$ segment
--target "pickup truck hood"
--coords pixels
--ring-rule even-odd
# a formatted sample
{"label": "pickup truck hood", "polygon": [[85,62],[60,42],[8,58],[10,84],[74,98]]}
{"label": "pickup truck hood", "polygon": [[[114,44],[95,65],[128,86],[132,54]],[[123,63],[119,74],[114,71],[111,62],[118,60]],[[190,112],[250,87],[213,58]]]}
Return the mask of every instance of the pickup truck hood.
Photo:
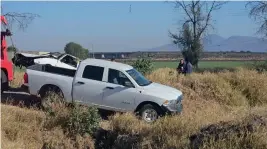
{"label": "pickup truck hood", "polygon": [[154,82],[150,84],[151,85],[145,86],[143,88],[143,90],[145,94],[158,97],[166,100],[173,100],[177,99],[181,94],[182,96],[182,92],[174,88],[164,85],[158,83],[154,83]]}

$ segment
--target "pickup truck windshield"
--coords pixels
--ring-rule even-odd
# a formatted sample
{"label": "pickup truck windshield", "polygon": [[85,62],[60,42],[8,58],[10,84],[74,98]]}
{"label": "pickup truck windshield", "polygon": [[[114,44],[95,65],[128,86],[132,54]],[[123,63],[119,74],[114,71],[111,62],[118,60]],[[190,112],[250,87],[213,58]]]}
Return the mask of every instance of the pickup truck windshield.
{"label": "pickup truck windshield", "polygon": [[144,77],[141,73],[134,69],[131,69],[126,71],[136,82],[139,86],[146,86],[152,83],[153,82],[149,80]]}

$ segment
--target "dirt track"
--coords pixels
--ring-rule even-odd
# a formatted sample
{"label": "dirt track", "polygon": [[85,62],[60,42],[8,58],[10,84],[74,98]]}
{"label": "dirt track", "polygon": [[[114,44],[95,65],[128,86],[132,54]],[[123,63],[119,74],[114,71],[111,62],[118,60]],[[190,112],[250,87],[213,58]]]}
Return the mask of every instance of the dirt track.
{"label": "dirt track", "polygon": [[[2,94],[1,95],[1,102],[2,104],[6,104],[21,107],[34,108],[38,109],[42,109],[41,103],[41,99],[39,97],[32,95],[31,95],[21,88],[13,88],[8,91],[7,91]],[[115,114],[115,112],[103,110],[99,109],[99,113],[103,120],[107,120],[108,118],[108,116]]]}
{"label": "dirt track", "polygon": [[24,90],[20,88],[13,88],[8,91],[7,91],[2,94],[1,95],[1,103],[4,104],[8,104],[18,106],[35,107],[39,108],[40,106],[40,98],[31,95]]}

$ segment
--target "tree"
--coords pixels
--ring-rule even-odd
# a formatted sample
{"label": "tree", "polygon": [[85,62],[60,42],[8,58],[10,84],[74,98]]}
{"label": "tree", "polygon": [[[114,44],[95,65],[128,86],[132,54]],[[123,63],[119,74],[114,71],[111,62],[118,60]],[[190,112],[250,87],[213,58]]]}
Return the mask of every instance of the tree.
{"label": "tree", "polygon": [[73,42],[68,42],[70,43],[67,43],[64,49],[65,53],[72,55],[81,59],[85,59],[88,58],[89,53],[88,49],[83,48],[82,46],[78,44]]}
{"label": "tree", "polygon": [[8,52],[16,52],[17,50],[17,48],[13,46],[9,46],[7,49]]}
{"label": "tree", "polygon": [[[10,31],[12,28],[12,26],[17,24],[19,30],[23,30],[24,31],[28,26],[36,17],[41,17],[37,14],[29,13],[23,13],[11,12],[3,13],[3,8],[1,5],[1,15],[2,15],[6,18],[7,24],[2,27]],[[16,46],[15,48],[11,35],[10,37],[12,46],[8,47],[8,49],[6,50],[16,52],[17,50]],[[16,55],[14,57],[16,60]]]}
{"label": "tree", "polygon": [[150,57],[146,57],[143,55],[141,56],[135,61],[131,64],[133,67],[144,75],[146,75],[152,72],[153,68],[153,66],[152,59]]}
{"label": "tree", "polygon": [[[11,30],[13,25],[17,25],[19,30],[25,30],[28,26],[35,18],[40,17],[38,14],[30,13],[24,13],[10,12],[6,12],[8,13],[3,13],[3,17],[4,15],[8,22],[8,26]],[[1,8],[2,10],[2,7]]]}
{"label": "tree", "polygon": [[182,55],[191,63],[197,67],[198,62],[200,55],[200,54],[203,50],[202,46],[199,39],[194,40],[192,31],[187,23],[183,26],[183,30],[181,31],[180,32],[179,36],[175,35],[172,35],[172,38],[175,38],[174,43],[174,44],[178,44],[181,48]]}
{"label": "tree", "polygon": [[[182,21],[182,28],[179,34],[178,35],[174,33],[169,32],[174,44],[176,44],[182,48],[182,52],[184,57],[189,61],[196,67],[198,67],[198,63],[200,55],[203,50],[201,40],[206,32],[208,31],[208,29],[212,27],[211,20],[212,22],[212,12],[217,10],[221,8],[221,6],[226,3],[224,2],[219,2],[215,1],[211,2],[201,1],[197,0],[199,1],[192,1],[188,2],[180,1],[175,1],[175,7],[176,9],[180,9],[185,13],[185,17]],[[207,9],[206,14],[204,9]]]}
{"label": "tree", "polygon": [[253,2],[248,2],[245,6],[250,8],[249,16],[252,18],[259,24],[259,28],[257,32],[267,38],[267,1],[251,1]]}

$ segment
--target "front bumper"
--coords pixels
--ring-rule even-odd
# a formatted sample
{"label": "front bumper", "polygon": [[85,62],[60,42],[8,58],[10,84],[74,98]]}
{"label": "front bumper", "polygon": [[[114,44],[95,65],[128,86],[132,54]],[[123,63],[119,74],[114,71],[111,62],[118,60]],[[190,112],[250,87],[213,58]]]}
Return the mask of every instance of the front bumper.
{"label": "front bumper", "polygon": [[165,115],[166,114],[180,114],[181,113],[183,109],[183,105],[182,102],[178,102],[177,104],[169,105],[162,105],[161,107]]}

